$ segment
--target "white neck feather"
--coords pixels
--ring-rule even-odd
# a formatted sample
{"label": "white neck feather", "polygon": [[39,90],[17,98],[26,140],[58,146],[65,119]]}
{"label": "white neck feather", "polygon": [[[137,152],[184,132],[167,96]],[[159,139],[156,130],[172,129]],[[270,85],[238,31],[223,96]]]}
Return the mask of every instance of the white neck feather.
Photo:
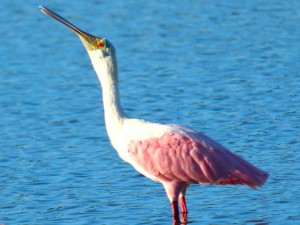
{"label": "white neck feather", "polygon": [[124,122],[124,119],[127,118],[121,107],[119,96],[118,83],[118,78],[116,60],[112,56],[108,56],[104,58],[100,58],[97,52],[89,52],[90,57],[94,68],[100,81],[102,88],[103,108],[104,106],[105,121],[107,132],[111,141],[117,136],[117,132],[121,130]]}

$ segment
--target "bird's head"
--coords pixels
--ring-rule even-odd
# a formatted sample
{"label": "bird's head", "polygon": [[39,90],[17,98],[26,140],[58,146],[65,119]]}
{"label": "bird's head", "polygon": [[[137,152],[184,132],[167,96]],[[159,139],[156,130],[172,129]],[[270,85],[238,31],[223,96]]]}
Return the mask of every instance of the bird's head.
{"label": "bird's head", "polygon": [[39,6],[42,12],[51,17],[57,20],[68,27],[78,35],[86,49],[92,60],[93,62],[93,58],[104,59],[108,57],[111,58],[115,58],[115,49],[114,47],[107,39],[98,37],[95,36],[83,31],[65,19],[61,16],[49,9],[43,6]]}

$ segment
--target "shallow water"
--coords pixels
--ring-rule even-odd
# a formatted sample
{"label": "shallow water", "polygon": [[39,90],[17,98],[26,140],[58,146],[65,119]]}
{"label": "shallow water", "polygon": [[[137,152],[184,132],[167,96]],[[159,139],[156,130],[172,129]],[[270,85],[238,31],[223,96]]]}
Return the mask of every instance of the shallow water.
{"label": "shallow water", "polygon": [[88,32],[109,38],[115,45],[118,51],[120,89],[123,107],[129,115],[154,121],[186,125],[209,135],[254,164],[270,173],[270,178],[264,187],[256,191],[240,186],[229,186],[223,187],[194,185],[189,190],[187,196],[190,220],[195,224],[300,224],[300,158],[299,153],[300,63],[300,6],[298,1],[231,1],[164,1],[137,2],[133,1],[96,1],[65,3],[58,1],[11,1],[5,0],[1,2],[0,71],[0,222],[7,225],[18,224],[152,224],[172,224],[169,204],[161,185],[145,178],[122,161],[110,145],[104,126],[100,87],[84,48],[76,36],[60,24],[40,13],[36,6],[45,4]]}

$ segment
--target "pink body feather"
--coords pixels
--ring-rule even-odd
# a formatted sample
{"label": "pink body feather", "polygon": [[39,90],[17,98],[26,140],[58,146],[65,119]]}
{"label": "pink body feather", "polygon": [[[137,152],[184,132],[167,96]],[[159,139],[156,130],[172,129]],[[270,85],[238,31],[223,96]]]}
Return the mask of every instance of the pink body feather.
{"label": "pink body feather", "polygon": [[140,141],[130,141],[128,148],[129,153],[134,161],[147,172],[158,179],[161,183],[165,184],[170,182],[181,183],[187,183],[216,184],[222,185],[229,184],[242,184],[254,188],[263,185],[268,177],[267,173],[257,168],[224,147],[220,144],[205,135],[190,129],[176,125],[170,125],[173,129],[165,133],[163,136]]}

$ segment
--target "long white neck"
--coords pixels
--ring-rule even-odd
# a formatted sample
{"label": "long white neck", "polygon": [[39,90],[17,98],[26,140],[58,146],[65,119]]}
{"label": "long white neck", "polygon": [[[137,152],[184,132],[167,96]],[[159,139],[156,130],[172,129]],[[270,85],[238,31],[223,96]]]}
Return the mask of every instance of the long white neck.
{"label": "long white neck", "polygon": [[93,65],[101,84],[102,88],[102,93],[105,121],[107,132],[112,143],[114,146],[114,139],[117,135],[117,134],[122,128],[123,123],[125,118],[127,118],[121,107],[119,96],[117,66],[115,58],[112,56],[108,56],[104,58],[100,58],[96,53],[91,52],[89,54]]}

